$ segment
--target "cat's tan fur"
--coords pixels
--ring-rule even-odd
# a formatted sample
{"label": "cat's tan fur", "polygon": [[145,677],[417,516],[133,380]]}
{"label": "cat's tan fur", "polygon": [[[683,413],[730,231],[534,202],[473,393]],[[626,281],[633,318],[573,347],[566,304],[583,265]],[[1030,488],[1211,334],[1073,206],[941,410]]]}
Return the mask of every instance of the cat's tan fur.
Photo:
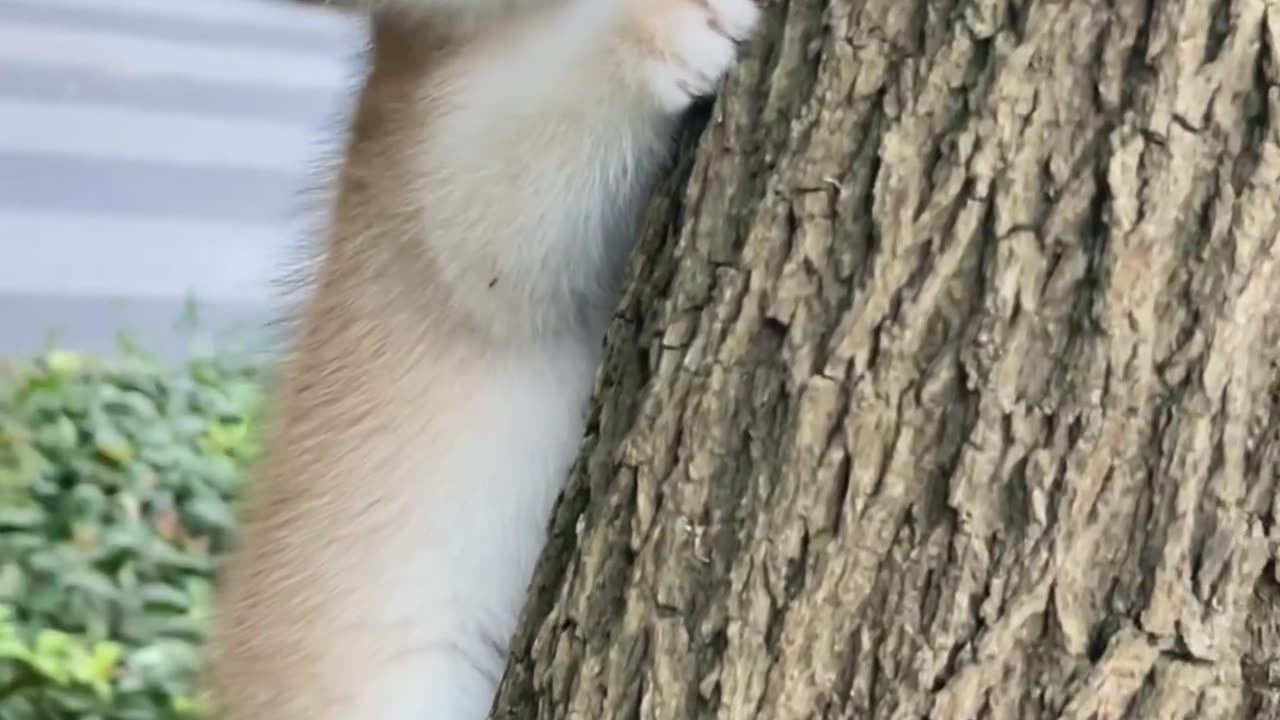
{"label": "cat's tan fur", "polygon": [[331,217],[283,365],[269,448],[257,473],[240,539],[221,586],[209,684],[220,720],[480,720],[488,708],[550,508],[577,444],[599,343],[636,213],[680,109],[712,87],[726,67],[725,33],[743,34],[756,19],[751,0],[546,0],[503,13],[453,0],[440,14],[413,0],[394,0],[373,16],[370,60],[338,176]]}

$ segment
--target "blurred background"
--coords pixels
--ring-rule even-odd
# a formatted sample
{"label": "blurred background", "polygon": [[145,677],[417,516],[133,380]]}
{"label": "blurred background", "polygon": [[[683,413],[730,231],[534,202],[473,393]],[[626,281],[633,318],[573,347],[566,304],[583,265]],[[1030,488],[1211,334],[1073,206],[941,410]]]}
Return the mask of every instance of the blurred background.
{"label": "blurred background", "polygon": [[114,352],[121,332],[157,356],[179,357],[208,340],[256,342],[279,306],[273,280],[284,269],[301,234],[313,227],[304,193],[314,182],[311,167],[332,144],[358,64],[365,29],[358,19],[321,6],[277,0],[0,0],[0,356],[25,356],[50,346],[93,352]]}
{"label": "blurred background", "polygon": [[272,363],[270,322],[280,315],[284,298],[275,278],[288,271],[304,236],[315,227],[314,169],[338,144],[350,89],[359,75],[364,23],[328,8],[279,0],[0,0],[0,720],[212,720],[200,682],[217,571],[236,536],[239,502],[261,447]]}

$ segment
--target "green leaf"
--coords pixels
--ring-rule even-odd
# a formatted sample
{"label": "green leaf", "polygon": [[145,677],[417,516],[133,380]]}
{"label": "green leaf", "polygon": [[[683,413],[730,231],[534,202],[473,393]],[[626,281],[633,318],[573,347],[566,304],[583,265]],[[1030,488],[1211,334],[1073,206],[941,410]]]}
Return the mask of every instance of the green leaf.
{"label": "green leaf", "polygon": [[37,529],[43,526],[47,520],[47,514],[40,506],[32,504],[24,506],[18,506],[0,507],[0,530],[30,530]]}
{"label": "green leaf", "polygon": [[94,447],[102,456],[110,460],[119,466],[125,466],[132,462],[136,451],[132,443],[122,434],[112,427],[101,427],[94,434]]}
{"label": "green leaf", "polygon": [[255,369],[214,356],[198,358],[179,368],[166,367],[134,349],[108,361],[54,347],[35,362],[15,363],[0,373],[0,687],[9,687],[17,676],[32,684],[0,697],[2,720],[130,720],[173,720],[208,716],[197,687],[215,576],[236,531],[235,501],[258,449],[258,421],[265,375]]}

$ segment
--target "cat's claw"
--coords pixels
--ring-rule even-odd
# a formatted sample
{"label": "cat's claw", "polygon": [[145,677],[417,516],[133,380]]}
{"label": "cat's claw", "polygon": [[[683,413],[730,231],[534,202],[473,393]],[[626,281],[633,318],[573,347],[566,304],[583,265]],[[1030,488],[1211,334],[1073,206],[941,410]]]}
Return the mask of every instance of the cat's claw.
{"label": "cat's claw", "polygon": [[660,22],[665,26],[654,30],[661,37],[659,54],[649,61],[648,73],[651,86],[662,109],[675,114],[687,108],[695,99],[713,94],[718,84],[737,58],[737,45],[748,38],[758,22],[761,13],[754,0],[690,0],[669,11]]}

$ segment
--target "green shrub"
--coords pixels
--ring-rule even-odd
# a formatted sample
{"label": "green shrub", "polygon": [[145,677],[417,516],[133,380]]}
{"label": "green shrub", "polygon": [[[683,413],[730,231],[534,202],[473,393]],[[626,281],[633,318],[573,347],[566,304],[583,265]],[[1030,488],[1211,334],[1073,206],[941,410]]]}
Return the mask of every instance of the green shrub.
{"label": "green shrub", "polygon": [[165,368],[133,354],[100,363],[66,352],[52,352],[37,362],[0,368],[0,719],[17,720],[57,718],[165,720],[198,717],[204,712],[196,688],[214,571],[235,530],[233,504],[255,447],[260,378],[251,366],[201,358],[180,369]]}

